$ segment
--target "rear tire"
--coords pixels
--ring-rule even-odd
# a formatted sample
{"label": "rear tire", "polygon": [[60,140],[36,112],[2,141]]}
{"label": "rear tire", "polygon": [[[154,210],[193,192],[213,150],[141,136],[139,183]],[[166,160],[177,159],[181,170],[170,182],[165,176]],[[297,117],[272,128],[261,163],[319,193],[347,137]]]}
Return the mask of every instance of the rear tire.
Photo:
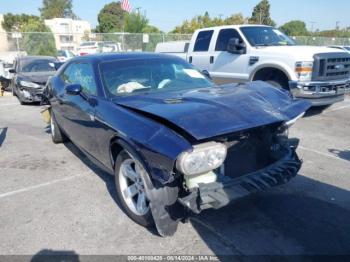
{"label": "rear tire", "polygon": [[62,133],[51,110],[51,114],[50,123],[51,133],[52,141],[56,144],[62,143],[67,141],[67,137]]}
{"label": "rear tire", "polygon": [[118,155],[116,160],[115,169],[115,182],[118,200],[123,210],[127,215],[130,218],[135,222],[140,225],[146,227],[152,226],[154,223],[150,207],[150,203],[146,196],[146,192],[144,188],[146,183],[144,182],[143,177],[148,175],[143,166],[132,156],[123,149]]}

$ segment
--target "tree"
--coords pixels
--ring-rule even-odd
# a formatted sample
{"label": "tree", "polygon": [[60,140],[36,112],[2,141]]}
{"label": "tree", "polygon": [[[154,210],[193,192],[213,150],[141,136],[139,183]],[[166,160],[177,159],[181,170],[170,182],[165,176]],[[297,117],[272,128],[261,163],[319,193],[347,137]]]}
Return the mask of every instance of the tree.
{"label": "tree", "polygon": [[254,24],[260,24],[274,26],[276,25],[274,21],[271,19],[270,14],[270,4],[268,0],[262,0],[261,2],[254,7],[251,18],[249,18],[249,23]]}
{"label": "tree", "polygon": [[22,27],[28,23],[30,19],[30,21],[39,21],[40,19],[40,17],[32,15],[22,14],[16,14],[8,13],[4,15],[4,19],[2,23],[2,27],[8,32],[15,31],[22,31]]}
{"label": "tree", "polygon": [[[40,20],[30,19],[22,28],[22,32],[23,37],[21,41],[21,49],[25,51],[30,55],[43,55],[56,56],[57,54],[54,37],[50,29]],[[35,31],[37,33],[31,33]]]}
{"label": "tree", "polygon": [[238,13],[239,14],[233,14],[230,16],[224,19],[217,17],[211,18],[208,12],[205,12],[204,16],[200,15],[195,17],[190,20],[191,21],[185,20],[182,24],[182,25],[176,27],[172,32],[175,33],[189,34],[193,33],[197,29],[216,26],[227,25],[244,24],[245,20],[242,14]]}
{"label": "tree", "polygon": [[294,20],[287,23],[286,23],[280,27],[280,30],[290,36],[305,36],[309,35],[309,33],[306,27],[306,26],[305,22],[298,20]]}
{"label": "tree", "polygon": [[73,5],[72,4],[72,0],[43,0],[43,7],[38,9],[40,10],[41,16],[43,19],[62,18],[71,18],[76,19],[77,17],[74,13],[72,9]]}
{"label": "tree", "polygon": [[125,16],[128,13],[121,9],[121,3],[119,2],[113,2],[104,6],[101,10],[98,15],[98,21],[99,25],[97,26],[96,31],[102,33],[106,33],[119,32],[123,31]]}
{"label": "tree", "polygon": [[137,13],[131,13],[126,15],[125,20],[125,32],[134,33],[142,33],[148,27],[149,21],[145,15],[139,13],[139,12]]}

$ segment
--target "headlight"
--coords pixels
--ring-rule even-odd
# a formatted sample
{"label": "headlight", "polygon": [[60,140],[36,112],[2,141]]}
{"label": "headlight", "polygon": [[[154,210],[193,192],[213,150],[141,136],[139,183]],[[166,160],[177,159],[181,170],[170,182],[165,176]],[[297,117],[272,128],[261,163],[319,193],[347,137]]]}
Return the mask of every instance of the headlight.
{"label": "headlight", "polygon": [[203,174],[215,169],[221,166],[225,160],[227,152],[227,148],[224,144],[213,142],[202,144],[194,146],[192,152],[185,152],[180,155],[177,161],[177,169],[181,171],[185,175],[189,176]]}
{"label": "headlight", "polygon": [[32,88],[40,88],[41,86],[35,83],[27,81],[20,81],[20,86]]}
{"label": "headlight", "polygon": [[313,62],[296,62],[295,69],[296,74],[297,78],[301,81],[310,81],[312,78],[313,66]]}

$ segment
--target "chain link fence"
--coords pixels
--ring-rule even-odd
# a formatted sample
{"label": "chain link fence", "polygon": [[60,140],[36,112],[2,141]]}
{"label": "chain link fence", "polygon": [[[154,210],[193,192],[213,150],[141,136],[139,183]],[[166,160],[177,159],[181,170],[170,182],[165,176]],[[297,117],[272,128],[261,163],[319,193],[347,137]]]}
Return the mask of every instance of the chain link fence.
{"label": "chain link fence", "polygon": [[[5,54],[22,52],[22,54],[35,55],[49,55],[56,56],[58,50],[69,50],[79,56],[79,51],[83,48],[82,44],[88,42],[95,45],[94,53],[105,52],[120,52],[141,51],[154,52],[156,45],[161,42],[191,40],[191,34],[145,34],[123,33],[101,34],[94,33],[86,34],[64,34],[42,33],[32,32],[34,33],[0,33],[0,61]],[[298,44],[305,45],[315,45],[319,46],[334,45],[350,45],[350,38],[338,38],[316,37],[309,36],[305,37],[292,37]]]}
{"label": "chain link fence", "polygon": [[[30,55],[55,55],[58,50],[68,50],[76,54],[78,54],[79,49],[89,48],[87,41],[93,48],[93,43],[96,47],[95,53],[104,52],[120,52],[141,51],[154,52],[156,45],[161,42],[185,40],[191,40],[191,34],[146,34],[124,33],[102,34],[93,33],[89,34],[64,34],[42,33],[32,32],[34,33],[18,33],[0,33],[0,53],[13,52],[24,52]],[[84,42],[86,45],[84,48]]]}
{"label": "chain link fence", "polygon": [[345,46],[349,46],[350,44],[350,38],[339,38],[323,37],[303,36],[298,36],[296,37],[291,37],[295,40],[297,44],[302,45],[324,46],[337,45]]}

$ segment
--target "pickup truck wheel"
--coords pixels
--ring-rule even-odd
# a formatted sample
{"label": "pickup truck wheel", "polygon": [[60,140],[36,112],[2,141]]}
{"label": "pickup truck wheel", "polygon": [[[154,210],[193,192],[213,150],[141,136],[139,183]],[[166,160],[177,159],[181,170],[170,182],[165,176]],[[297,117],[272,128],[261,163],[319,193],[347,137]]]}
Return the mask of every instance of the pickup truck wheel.
{"label": "pickup truck wheel", "polygon": [[66,136],[64,135],[60,129],[52,112],[51,110],[51,112],[50,125],[52,141],[56,144],[62,143],[67,141],[68,140]]}
{"label": "pickup truck wheel", "polygon": [[118,199],[121,206],[124,211],[132,220],[141,225],[145,227],[153,225],[153,220],[150,208],[150,203],[147,197],[145,187],[145,183],[142,176],[147,174],[143,166],[133,157],[127,152],[122,150],[117,157],[115,167],[115,182],[117,194]]}

